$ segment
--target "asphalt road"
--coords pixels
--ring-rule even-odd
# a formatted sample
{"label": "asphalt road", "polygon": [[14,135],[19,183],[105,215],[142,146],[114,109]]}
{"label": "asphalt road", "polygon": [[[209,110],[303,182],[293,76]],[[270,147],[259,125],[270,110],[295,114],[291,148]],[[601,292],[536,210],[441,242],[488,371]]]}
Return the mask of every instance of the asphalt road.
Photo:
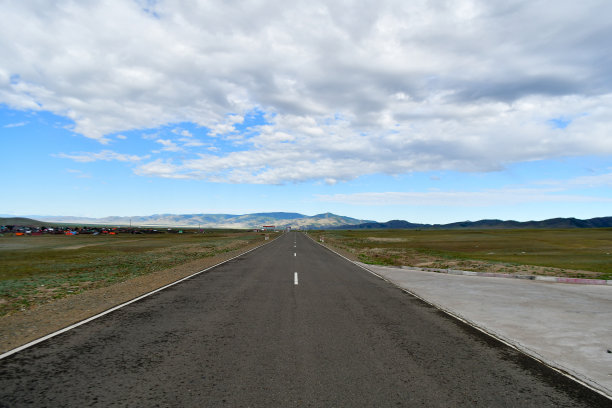
{"label": "asphalt road", "polygon": [[395,406],[456,407],[579,407],[612,406],[612,401],[581,386],[394,287],[319,246],[303,234],[292,232],[265,246],[179,284],[0,361],[0,406],[17,407],[97,406],[240,407],[380,407]]}

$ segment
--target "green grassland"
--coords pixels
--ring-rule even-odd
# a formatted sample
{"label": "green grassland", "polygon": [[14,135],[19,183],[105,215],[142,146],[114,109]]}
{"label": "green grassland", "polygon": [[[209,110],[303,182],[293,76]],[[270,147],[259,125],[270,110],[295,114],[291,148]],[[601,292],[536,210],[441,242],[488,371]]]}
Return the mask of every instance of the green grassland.
{"label": "green grassland", "polygon": [[[525,265],[554,268],[576,271],[573,275],[566,271],[565,276],[612,279],[612,229],[602,228],[598,229],[468,230],[362,230],[310,231],[311,235],[317,239],[322,235],[331,244],[355,254],[357,258],[367,263],[390,265],[414,265],[426,263],[434,267],[441,267],[450,262],[469,265],[469,261],[479,261],[479,265],[502,265],[506,267],[504,272],[520,269]],[[540,268],[534,270],[535,275],[545,270]]]}
{"label": "green grassland", "polygon": [[18,236],[7,235],[0,237],[0,316],[39,303],[122,281],[141,275],[169,268],[205,257],[209,257],[243,247],[255,241],[263,241],[263,235],[259,233],[239,231],[208,231],[204,233],[165,234],[120,234],[115,236],[101,235],[84,235],[68,236],[64,235]]}

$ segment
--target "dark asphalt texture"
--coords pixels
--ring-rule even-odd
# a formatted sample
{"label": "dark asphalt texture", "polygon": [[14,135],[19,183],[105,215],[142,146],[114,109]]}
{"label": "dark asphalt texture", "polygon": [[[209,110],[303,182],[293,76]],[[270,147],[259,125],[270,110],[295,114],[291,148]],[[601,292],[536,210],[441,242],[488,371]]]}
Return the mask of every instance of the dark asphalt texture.
{"label": "dark asphalt texture", "polygon": [[[325,249],[301,233],[290,232],[267,245],[177,285],[0,361],[0,407],[74,407],[97,406],[127,407],[400,407],[591,407],[612,406],[612,402],[443,313]],[[299,284],[294,286],[294,271],[299,273]]]}

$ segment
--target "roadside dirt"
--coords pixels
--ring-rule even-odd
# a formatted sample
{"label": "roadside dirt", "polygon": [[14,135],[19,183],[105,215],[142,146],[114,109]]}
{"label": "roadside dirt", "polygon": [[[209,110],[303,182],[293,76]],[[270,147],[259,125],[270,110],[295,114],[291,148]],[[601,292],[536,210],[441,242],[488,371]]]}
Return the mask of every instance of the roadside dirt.
{"label": "roadside dirt", "polygon": [[317,242],[349,259],[352,261],[359,261],[357,254],[353,252],[349,251],[343,247],[341,247],[336,245],[332,245],[328,242],[320,243],[322,242],[317,241]]}
{"label": "roadside dirt", "polygon": [[114,285],[91,290],[33,307],[23,311],[0,317],[0,354],[85,319],[151,291],[236,256],[260,245],[261,240],[232,251],[186,263],[169,269],[137,277]]}

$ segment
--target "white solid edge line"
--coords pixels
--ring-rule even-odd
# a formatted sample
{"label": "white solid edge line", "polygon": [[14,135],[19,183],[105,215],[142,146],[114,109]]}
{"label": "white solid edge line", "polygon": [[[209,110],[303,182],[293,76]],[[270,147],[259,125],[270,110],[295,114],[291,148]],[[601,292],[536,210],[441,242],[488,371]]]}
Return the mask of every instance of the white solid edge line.
{"label": "white solid edge line", "polygon": [[255,250],[276,240],[276,238],[258,246],[219,263],[197,272],[154,290],[153,290],[133,299],[118,305],[78,322],[59,330],[27,343],[23,345],[8,351],[0,355],[0,360],[10,356],[32,346],[75,328],[79,326],[87,323],[126,306],[179,283],[189,279],[197,275],[219,266],[243,255]]}
{"label": "white solid edge line", "polygon": [[[612,395],[608,394],[604,387],[599,384],[595,381],[590,379],[583,379],[570,372],[564,367],[559,364],[559,367],[555,366],[543,359],[538,353],[527,348],[522,348],[510,342],[494,332],[490,331],[463,317],[453,312],[425,299],[408,289],[404,288],[364,266],[360,265],[328,247],[318,242],[308,236],[315,243],[350,262],[356,266],[366,271],[382,280],[391,284],[406,293],[413,296],[458,320],[499,341],[517,351],[529,357],[550,368],[564,376],[588,388],[609,399],[612,399]],[[598,388],[594,384],[602,388]]]}

